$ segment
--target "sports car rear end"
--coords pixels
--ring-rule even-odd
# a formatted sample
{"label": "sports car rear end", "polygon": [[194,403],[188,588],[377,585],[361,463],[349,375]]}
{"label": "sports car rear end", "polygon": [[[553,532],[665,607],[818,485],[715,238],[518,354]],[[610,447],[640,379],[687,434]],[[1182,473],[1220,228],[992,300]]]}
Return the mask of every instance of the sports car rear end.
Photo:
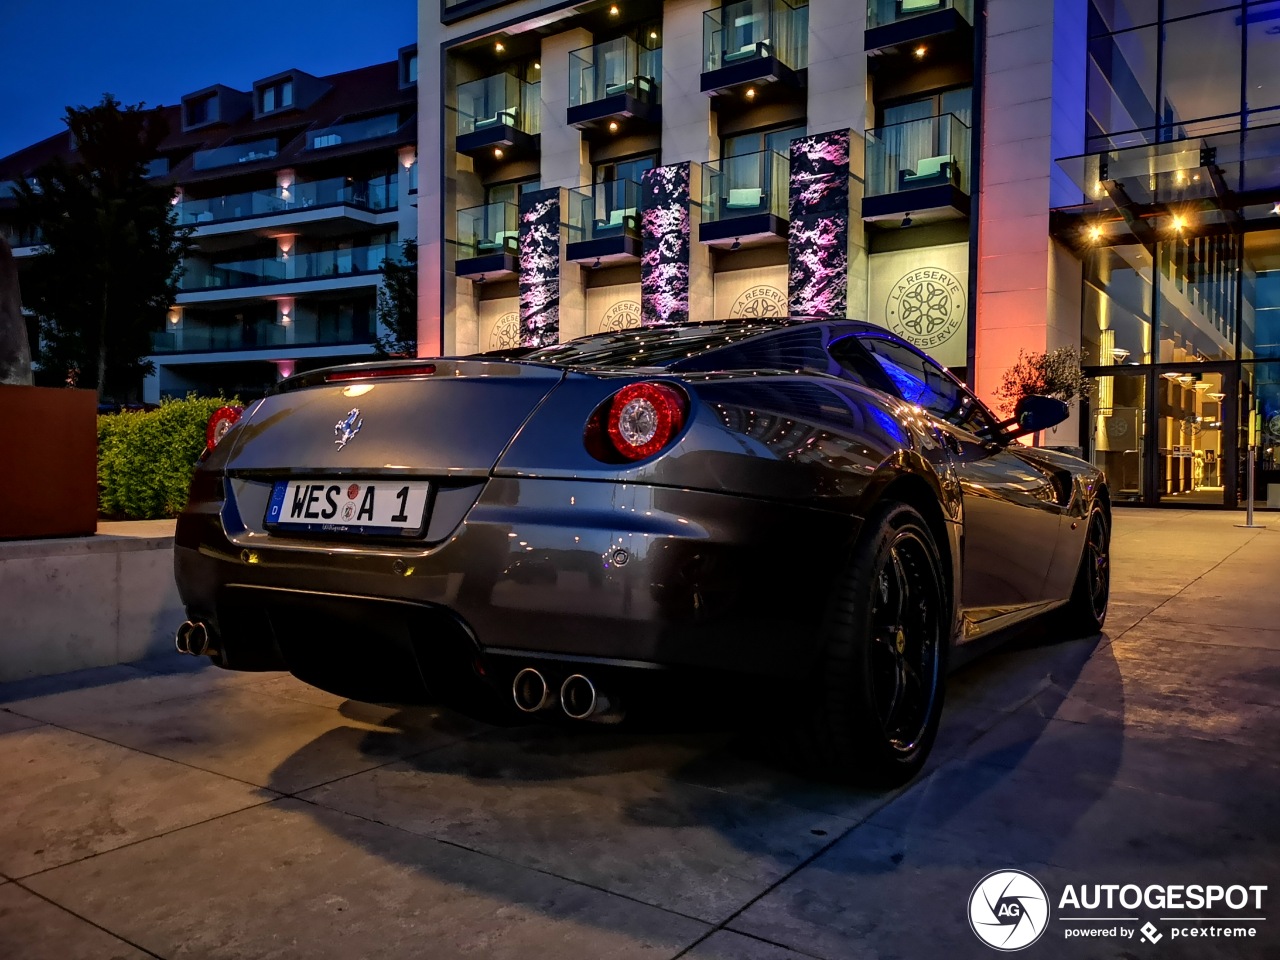
{"label": "sports car rear end", "polygon": [[[701,670],[798,677],[810,663],[832,585],[858,532],[844,495],[787,462],[804,443],[747,442],[749,403],[734,401],[738,377],[671,377],[663,369],[589,370],[552,364],[472,359],[337,368],[297,378],[250,409],[196,472],[190,503],[178,521],[174,566],[190,624],[198,624],[206,652],[230,669],[289,669],[304,680],[346,696],[375,700],[469,699],[491,693],[509,699],[515,675],[532,667],[553,687],[575,673],[616,689],[654,672]],[[682,407],[677,430],[655,452],[639,447],[622,455],[611,445],[609,414],[620,394],[639,383],[660,408],[664,397]],[[872,470],[884,453],[848,448],[855,470]]]}

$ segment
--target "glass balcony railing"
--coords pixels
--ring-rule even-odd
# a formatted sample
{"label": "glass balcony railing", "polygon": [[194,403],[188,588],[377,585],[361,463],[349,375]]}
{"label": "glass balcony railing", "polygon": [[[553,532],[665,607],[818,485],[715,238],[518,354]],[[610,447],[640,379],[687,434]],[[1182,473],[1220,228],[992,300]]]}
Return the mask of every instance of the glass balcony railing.
{"label": "glass balcony railing", "polygon": [[872,197],[927,187],[951,184],[966,194],[970,192],[970,154],[971,132],[968,126],[954,115],[948,114],[915,120],[869,130],[866,137],[866,173],[865,196]]}
{"label": "glass balcony railing", "polygon": [[182,330],[169,330],[153,333],[151,337],[152,353],[174,353],[192,351],[253,349],[285,345],[287,341],[287,329],[272,320],[261,320],[254,322],[208,325],[184,323]]}
{"label": "glass balcony railing", "polygon": [[661,48],[645,48],[629,37],[622,37],[571,52],[569,68],[569,106],[574,107],[595,102],[619,94],[625,94],[650,103],[657,103],[661,72]]}
{"label": "glass balcony railing", "polygon": [[727,220],[764,213],[771,213],[784,220],[788,219],[789,158],[779,151],[766,151],[727,158],[703,164],[703,222]]}
{"label": "glass balcony railing", "polygon": [[307,132],[306,150],[317,150],[364,141],[394,134],[400,125],[398,114],[390,114],[363,120],[333,125],[325,128]]}
{"label": "glass balcony railing", "polygon": [[294,184],[290,187],[244,193],[204,199],[184,199],[178,206],[179,223],[196,225],[326,206],[348,205],[372,212],[394,209],[397,205],[397,179],[393,177],[370,181],[356,181],[346,178],[338,178]]}
{"label": "glass balcony railing", "polygon": [[512,202],[498,202],[459,210],[457,214],[457,226],[458,260],[504,253],[515,255],[517,251],[518,225],[518,206]]}
{"label": "glass balcony railing", "polygon": [[503,126],[509,126],[531,135],[538,133],[540,128],[540,84],[525,82],[510,74],[501,74],[458,85],[457,132],[459,136]]}
{"label": "glass balcony railing", "polygon": [[956,9],[967,22],[973,23],[972,0],[869,0],[867,7],[868,19],[867,25],[869,29],[902,21],[944,9]]}
{"label": "glass balcony railing", "polygon": [[309,311],[298,311],[300,315],[290,326],[284,326],[269,318],[227,323],[216,323],[184,321],[181,328],[151,334],[152,353],[166,354],[215,350],[240,350],[290,346],[316,346],[369,343],[374,339],[376,323],[375,305],[371,302],[357,305],[358,309],[332,310],[316,315],[308,316]]}
{"label": "glass balcony railing", "polygon": [[44,242],[42,231],[37,227],[21,227],[11,224],[0,224],[0,234],[9,244],[11,248],[38,246]]}
{"label": "glass balcony railing", "polygon": [[639,219],[640,185],[633,180],[614,180],[569,190],[566,221],[569,242],[581,242],[629,235],[639,237]]}
{"label": "glass balcony railing", "polygon": [[302,280],[317,280],[350,275],[377,273],[384,259],[397,256],[398,246],[380,244],[335,250],[296,254],[288,258],[261,258],[210,264],[189,260],[179,286],[180,290],[186,292],[248,287]]}
{"label": "glass balcony railing", "polygon": [[773,57],[794,71],[807,67],[808,5],[793,6],[784,0],[740,0],[705,13],[703,23],[704,73],[751,60]]}
{"label": "glass balcony railing", "polygon": [[193,166],[195,170],[203,170],[273,158],[278,153],[278,142],[274,139],[262,139],[254,142],[235,144],[195,152],[193,156]]}

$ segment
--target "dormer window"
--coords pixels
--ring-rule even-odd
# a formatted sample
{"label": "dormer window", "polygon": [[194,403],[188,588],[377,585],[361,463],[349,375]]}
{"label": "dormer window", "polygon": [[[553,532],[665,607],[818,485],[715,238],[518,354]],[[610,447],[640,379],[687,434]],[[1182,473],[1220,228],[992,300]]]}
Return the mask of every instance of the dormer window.
{"label": "dormer window", "polygon": [[400,49],[398,58],[399,68],[399,85],[401,89],[416,85],[418,77],[418,51],[416,45],[410,45]]}
{"label": "dormer window", "polygon": [[216,112],[215,93],[209,93],[204,95],[184,100],[184,127],[190,128],[202,125],[217,119]]}
{"label": "dormer window", "polygon": [[264,114],[292,107],[294,103],[293,79],[284,79],[262,87],[258,88],[258,114]]}

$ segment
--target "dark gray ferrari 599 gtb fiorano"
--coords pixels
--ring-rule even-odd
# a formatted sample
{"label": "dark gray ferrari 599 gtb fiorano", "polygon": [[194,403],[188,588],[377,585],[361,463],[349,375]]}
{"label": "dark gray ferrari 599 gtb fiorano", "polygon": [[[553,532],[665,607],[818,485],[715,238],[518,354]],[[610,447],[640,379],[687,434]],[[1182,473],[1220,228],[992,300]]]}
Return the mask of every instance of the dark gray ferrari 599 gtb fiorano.
{"label": "dark gray ferrari 599 gtb fiorano", "polygon": [[1067,416],[1060,401],[1028,397],[1010,422],[997,419],[950,374],[886,330],[853,321],[698,323],[597,335],[546,348],[458,359],[379,361],[292,376],[230,426],[218,423],[177,527],[175,571],[189,619],[178,631],[177,647],[235,670],[283,669],[336,694],[377,701],[511,704],[526,712],[608,722],[644,702],[651,680],[696,675],[722,688],[767,677],[817,775],[896,784],[918,770],[936,737],[949,658],[959,647],[1054,607],[1073,632],[1097,632],[1108,608],[1110,504],[1103,474],[1080,459],[1011,442]]}

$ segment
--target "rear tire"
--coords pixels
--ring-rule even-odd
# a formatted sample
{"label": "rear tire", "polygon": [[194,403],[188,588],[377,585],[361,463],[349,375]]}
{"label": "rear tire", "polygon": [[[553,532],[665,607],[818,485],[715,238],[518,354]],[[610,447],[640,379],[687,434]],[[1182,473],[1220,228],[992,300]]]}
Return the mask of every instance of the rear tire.
{"label": "rear tire", "polygon": [[1110,595],[1110,557],[1109,548],[1111,527],[1108,515],[1096,501],[1091,509],[1079,568],[1072,595],[1065,611],[1073,635],[1087,636],[1099,633],[1105,621]]}
{"label": "rear tire", "polygon": [[811,773],[824,779],[891,788],[910,780],[923,765],[936,737],[943,699],[951,609],[936,543],[919,512],[904,504],[886,504],[869,515],[847,571],[831,603],[819,665],[809,683],[799,744]]}

